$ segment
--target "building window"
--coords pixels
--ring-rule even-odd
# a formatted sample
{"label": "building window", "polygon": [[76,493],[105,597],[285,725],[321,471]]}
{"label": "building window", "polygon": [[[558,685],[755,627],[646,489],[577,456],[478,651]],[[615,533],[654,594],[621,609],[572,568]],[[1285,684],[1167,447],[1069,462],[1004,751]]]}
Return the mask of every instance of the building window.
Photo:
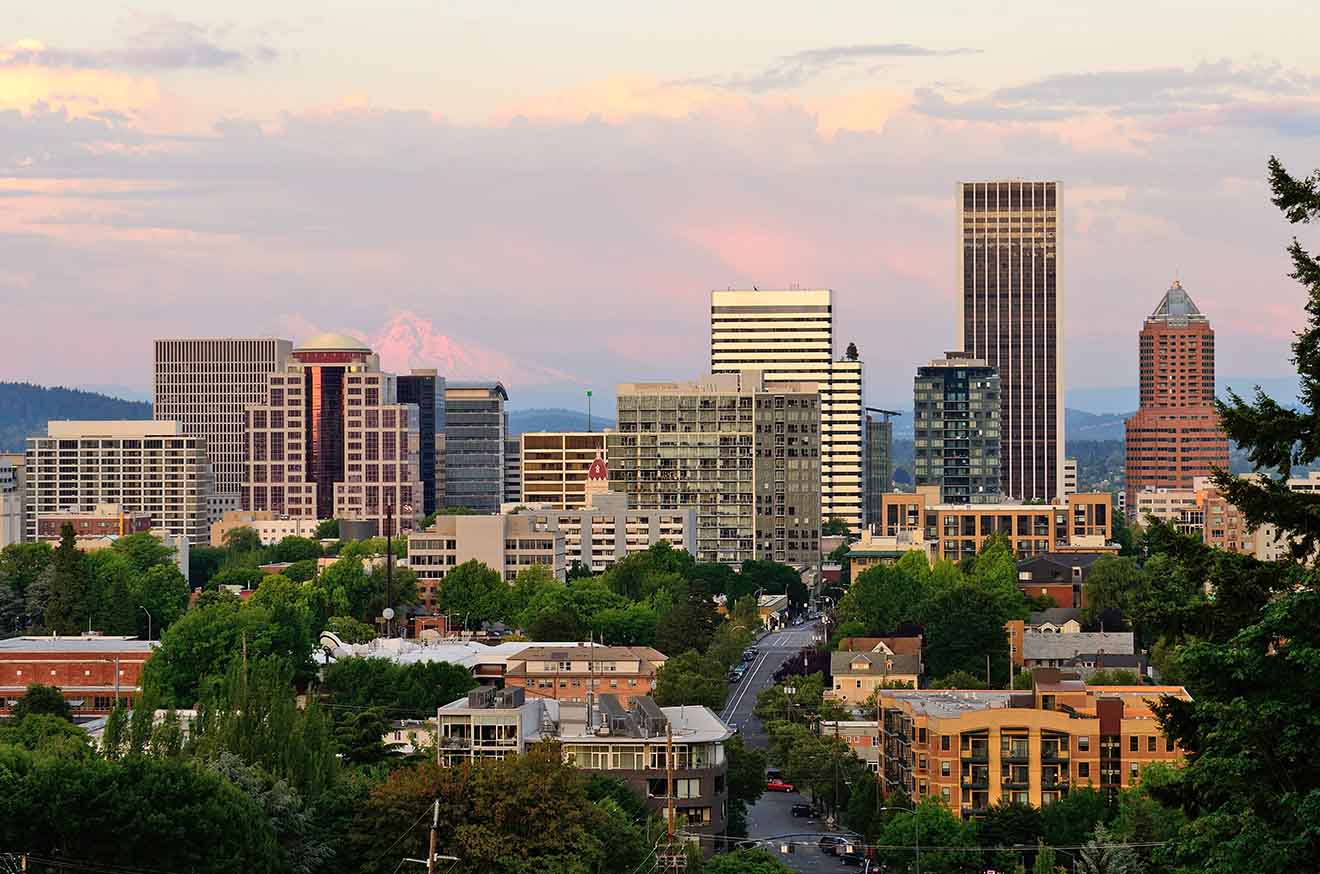
{"label": "building window", "polygon": [[940,772],[942,777],[947,777],[951,776],[951,766],[950,762],[946,760],[942,760],[940,763]]}
{"label": "building window", "polygon": [[1165,737],[1165,751],[1171,753],[1174,751],[1174,739],[1170,737]]}
{"label": "building window", "polygon": [[1089,751],[1089,736],[1077,736],[1077,750],[1080,752],[1084,752]]}
{"label": "building window", "polygon": [[1155,753],[1157,750],[1157,740],[1156,736],[1147,736],[1147,753]]}
{"label": "building window", "polygon": [[949,751],[951,747],[950,746],[950,735],[941,735],[940,740],[940,749],[943,751]]}
{"label": "building window", "polygon": [[1089,778],[1090,775],[1088,762],[1078,762],[1078,778]]}
{"label": "building window", "polygon": [[1139,752],[1139,737],[1135,735],[1129,737],[1129,751],[1133,753]]}

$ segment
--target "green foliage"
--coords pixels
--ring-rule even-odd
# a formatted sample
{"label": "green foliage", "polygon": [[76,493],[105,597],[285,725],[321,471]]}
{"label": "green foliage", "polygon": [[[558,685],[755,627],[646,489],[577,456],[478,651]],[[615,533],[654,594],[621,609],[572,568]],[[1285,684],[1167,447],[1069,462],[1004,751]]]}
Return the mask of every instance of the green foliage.
{"label": "green foliage", "polygon": [[1145,579],[1134,559],[1128,557],[1102,556],[1093,563],[1084,586],[1084,620],[1088,625],[1094,623],[1101,612],[1111,609],[1116,610],[1126,617],[1132,617],[1137,611],[1136,606],[1144,596]]}
{"label": "green foliage", "polygon": [[266,574],[256,567],[226,566],[210,579],[210,588],[217,589],[224,587],[236,587],[242,589],[250,589],[258,587]]}
{"label": "green foliage", "polygon": [[153,568],[162,565],[175,566],[175,549],[167,545],[154,535],[148,532],[140,532],[118,538],[112,545],[113,550],[127,558],[139,573],[146,573]]}
{"label": "green foliage", "polygon": [[955,670],[930,682],[930,689],[959,689],[982,690],[990,688],[986,683],[983,672],[980,677],[965,670]]}
{"label": "green foliage", "polygon": [[86,731],[72,723],[71,715],[33,712],[29,712],[22,716],[11,716],[7,722],[0,724],[0,746],[15,746],[31,751],[38,751],[68,759],[89,759],[95,754]]}
{"label": "green foliage", "polygon": [[310,560],[314,560],[322,556],[322,551],[317,540],[295,536],[287,536],[267,551],[266,558],[268,562],[294,562]]}
{"label": "green foliage", "polygon": [[332,662],[325,668],[322,690],[332,708],[379,709],[392,718],[434,718],[436,708],[461,697],[477,685],[468,669],[448,662],[430,661],[400,665],[386,658],[346,658]]}
{"label": "green foliage", "polygon": [[470,560],[450,570],[445,576],[437,596],[438,609],[464,628],[480,628],[483,622],[498,620],[504,616],[509,596],[509,588],[498,573],[477,560]]}
{"label": "green foliage", "polygon": [[19,543],[9,545],[0,550],[0,585],[8,585],[18,598],[25,598],[28,588],[52,562],[54,550],[47,542]]}
{"label": "green foliage", "polygon": [[639,646],[655,646],[658,614],[652,607],[641,603],[635,603],[625,608],[607,608],[599,612],[593,619],[593,629],[599,632],[604,643],[608,645]]}
{"label": "green foliage", "polygon": [[143,685],[168,705],[183,706],[196,702],[204,677],[222,677],[241,656],[245,645],[249,659],[254,660],[266,656],[276,656],[296,671],[303,672],[308,667],[311,647],[310,631],[295,611],[274,610],[258,605],[245,605],[233,595],[215,595],[188,612],[161,636],[161,646],[143,668]]}
{"label": "green foliage", "polygon": [[[924,609],[930,595],[928,573],[924,578],[899,565],[877,564],[860,573],[838,605],[839,619],[844,623],[857,623],[867,631],[880,634],[893,631],[903,622],[920,622],[924,617]],[[924,555],[920,561],[925,564]]]}
{"label": "green foliage", "polygon": [[315,798],[334,783],[338,767],[329,722],[313,699],[301,710],[294,699],[292,669],[281,659],[263,658],[244,662],[234,662],[199,704],[192,741],[195,754],[208,760],[229,752],[248,765],[258,766],[273,776],[286,781],[304,797]]}
{"label": "green foliage", "polygon": [[950,848],[975,846],[971,827],[963,823],[956,814],[938,800],[929,798],[922,801],[913,812],[904,811],[896,812],[880,835],[878,843],[895,849],[878,850],[877,857],[890,870],[905,870],[916,857],[915,847],[920,844],[921,871],[933,874],[961,874],[969,870],[980,870],[980,866],[970,867],[971,854],[951,849],[928,849],[933,847]]}
{"label": "green foliage", "polygon": [[688,650],[676,656],[672,656],[657,670],[653,696],[659,706],[703,705],[718,712],[727,700],[728,690],[724,675],[728,668],[712,656]]}
{"label": "green foliage", "polygon": [[154,565],[146,573],[135,576],[129,588],[138,635],[143,639],[147,639],[148,617],[140,607],[144,607],[151,612],[151,637],[158,638],[182,616],[187,606],[189,594],[188,584],[177,567],[171,563]]}
{"label": "green foliage", "polygon": [[1135,671],[1124,669],[1102,669],[1096,671],[1085,679],[1088,686],[1129,686],[1140,685],[1141,679]]}
{"label": "green foliage", "polygon": [[[1043,823],[1040,810],[1026,804],[1005,801],[1001,801],[989,807],[982,819],[975,824],[975,839],[981,847],[1010,847],[1037,844],[1043,834]],[[1001,871],[1016,860],[1016,853],[992,853],[987,860]]]}
{"label": "green foliage", "polygon": [[20,722],[30,715],[41,715],[54,716],[72,722],[73,713],[61,690],[55,686],[34,683],[28,685],[23,695],[12,708],[11,719],[16,722]]}
{"label": "green foliage", "polygon": [[739,571],[740,590],[736,593],[736,597],[751,594],[757,589],[764,589],[764,594],[787,594],[791,605],[800,606],[807,602],[808,593],[799,573],[790,566],[769,560],[744,560]]}
{"label": "green foliage", "polygon": [[295,582],[307,582],[316,578],[318,571],[317,559],[306,559],[294,562],[284,569],[282,573],[285,577]]}
{"label": "green foliage", "polygon": [[741,735],[735,735],[723,745],[727,761],[728,812],[727,829],[729,835],[742,836],[747,834],[746,812],[761,796],[765,789],[765,778],[767,759],[764,751],[746,746]]}
{"label": "green foliage", "polygon": [[233,553],[241,554],[248,553],[259,553],[263,547],[258,533],[250,527],[241,526],[228,530],[223,537],[223,545]]}
{"label": "green foliage", "polygon": [[341,712],[335,721],[335,737],[341,754],[346,761],[359,765],[373,765],[381,763],[391,756],[392,752],[385,742],[384,737],[389,727],[389,722],[381,710],[371,709]]}
{"label": "green foliage", "polygon": [[383,784],[375,788],[353,821],[351,857],[360,861],[364,874],[390,874],[402,857],[424,857],[427,851],[427,829],[406,829],[434,800],[439,802],[439,845],[462,860],[463,871],[629,872],[640,867],[651,846],[621,806],[608,797],[592,804],[587,793],[588,774],[564,763],[557,743],[535,745],[526,755],[441,769],[430,762],[394,771]]}
{"label": "green foliage", "polygon": [[363,644],[368,643],[376,637],[375,629],[370,625],[349,617],[335,616],[329,618],[326,622],[325,630],[334,633],[347,644]]}
{"label": "green foliage", "polygon": [[781,863],[777,857],[768,851],[757,849],[741,849],[717,855],[702,864],[701,870],[702,874],[784,874],[791,870]]}
{"label": "green foliage", "polygon": [[317,831],[314,812],[306,807],[302,798],[286,781],[277,779],[258,767],[246,764],[235,754],[224,752],[206,762],[206,768],[236,787],[262,809],[271,824],[279,850],[280,870],[294,874],[311,874],[324,869],[333,859],[333,850]]}
{"label": "green foliage", "polygon": [[340,536],[340,529],[339,520],[335,519],[328,519],[318,522],[314,535],[317,540],[327,540],[338,539]]}
{"label": "green foliage", "polygon": [[832,517],[821,526],[821,536],[847,536],[850,532],[848,524],[842,519],[838,517]]}
{"label": "green foliage", "polygon": [[91,579],[92,603],[92,627],[110,635],[138,635],[138,624],[136,618],[137,609],[129,589],[137,572],[128,558],[112,549],[102,549],[87,555],[87,561]]}
{"label": "green foliage", "polygon": [[1008,683],[1009,675],[1009,651],[1004,626],[1007,619],[1002,602],[992,593],[969,585],[950,590],[935,597],[929,605],[929,617],[924,627],[924,645],[925,669],[931,676],[944,677],[956,671],[964,671],[977,676],[984,676],[988,656],[992,683],[999,689]]}
{"label": "green foliage", "polygon": [[805,791],[828,811],[837,813],[848,808],[852,789],[874,782],[874,778],[844,740],[835,734],[819,735],[805,725],[779,721],[766,725],[772,741],[769,759],[781,768],[786,779],[801,792]]}
{"label": "green foliage", "polygon": [[274,874],[282,869],[271,824],[262,809],[222,777],[182,760],[137,756],[115,761],[93,757],[77,758],[0,746],[0,847],[24,849],[32,861],[54,857],[77,859],[80,866],[99,865],[131,869],[226,874]]}
{"label": "green foliage", "polygon": [[677,581],[668,589],[673,602],[668,610],[662,611],[657,622],[655,637],[657,648],[666,653],[677,652],[689,647],[705,652],[720,621],[712,601],[700,587],[687,581]]}
{"label": "green foliage", "polygon": [[1012,685],[1013,690],[1030,690],[1033,688],[1032,673],[1028,670],[1022,670],[1014,675]]}
{"label": "green foliage", "polygon": [[52,632],[63,635],[76,635],[88,628],[93,606],[92,599],[90,572],[86,557],[77,547],[73,526],[66,522],[61,529],[61,540],[52,557],[49,597],[45,612],[45,626]]}
{"label": "green foliage", "polygon": [[206,546],[191,546],[189,550],[189,582],[194,587],[210,589],[215,587],[211,579],[220,571],[229,555],[228,549]]}

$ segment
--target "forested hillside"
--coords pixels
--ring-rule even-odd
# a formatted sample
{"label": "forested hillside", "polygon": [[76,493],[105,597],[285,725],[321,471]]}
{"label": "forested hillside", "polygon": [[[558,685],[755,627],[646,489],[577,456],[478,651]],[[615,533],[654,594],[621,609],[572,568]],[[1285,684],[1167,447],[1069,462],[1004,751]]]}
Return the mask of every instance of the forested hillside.
{"label": "forested hillside", "polygon": [[26,437],[43,433],[48,421],[62,419],[85,420],[108,419],[148,419],[152,416],[150,403],[127,401],[96,393],[59,387],[44,387],[28,383],[0,382],[0,451],[17,451],[23,449]]}

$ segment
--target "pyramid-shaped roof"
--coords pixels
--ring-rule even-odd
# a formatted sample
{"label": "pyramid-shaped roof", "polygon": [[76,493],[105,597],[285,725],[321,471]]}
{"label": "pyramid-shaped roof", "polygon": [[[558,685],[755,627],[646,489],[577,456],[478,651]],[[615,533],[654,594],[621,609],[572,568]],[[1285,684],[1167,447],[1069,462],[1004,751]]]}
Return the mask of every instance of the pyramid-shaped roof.
{"label": "pyramid-shaped roof", "polygon": [[1207,321],[1207,317],[1198,309],[1179,281],[1175,280],[1172,285],[1166,292],[1160,302],[1148,320],[1155,321],[1164,321],[1174,325],[1185,325],[1191,322]]}

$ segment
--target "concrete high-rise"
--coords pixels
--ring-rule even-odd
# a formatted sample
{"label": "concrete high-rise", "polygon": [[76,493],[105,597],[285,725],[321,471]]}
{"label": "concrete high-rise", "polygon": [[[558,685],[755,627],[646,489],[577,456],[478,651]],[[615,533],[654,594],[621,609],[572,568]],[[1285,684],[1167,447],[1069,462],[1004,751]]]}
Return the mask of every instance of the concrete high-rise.
{"label": "concrete high-rise", "polygon": [[239,509],[244,468],[244,430],[247,405],[265,403],[268,376],[284,369],[293,347],[289,340],[270,338],[174,338],[154,340],[153,387],[153,417],[159,421],[178,421],[186,434],[204,438],[213,477],[213,493],[207,497],[209,521],[218,521],[224,512]]}
{"label": "concrete high-rise", "polygon": [[934,360],[918,369],[914,383],[914,480],[917,487],[930,486],[939,488],[939,504],[997,503],[1001,501],[1000,379],[995,370],[982,361],[951,353],[946,358]]}
{"label": "concrete high-rise", "polygon": [[761,370],[769,382],[813,382],[819,387],[821,415],[821,520],[842,519],[853,531],[860,531],[864,513],[865,489],[863,469],[863,363],[853,355],[836,356],[831,289],[770,291],[752,290],[713,291],[711,303],[711,372],[716,374]]}
{"label": "concrete high-rise", "polygon": [[631,510],[672,510],[695,508],[697,515],[696,558],[736,565],[747,559],[768,559],[804,567],[815,565],[819,558],[821,463],[819,390],[814,382],[770,382],[756,370],[734,374],[718,374],[687,382],[622,384],[617,387],[617,432],[607,434],[610,490],[626,494]]}
{"label": "concrete high-rise", "polygon": [[1062,495],[1065,446],[1062,343],[1064,307],[1062,214],[1063,186],[1061,181],[959,182],[957,192],[959,239],[959,337],[961,350],[995,368],[1000,380],[1001,488],[1005,494],[1023,500],[1053,500]]}
{"label": "concrete high-rise", "polygon": [[445,496],[445,507],[462,507],[480,513],[498,513],[505,498],[506,473],[504,459],[507,431],[507,415],[505,411],[508,395],[504,386],[498,381],[476,382],[449,382],[446,387]]}
{"label": "concrete high-rise", "polygon": [[397,376],[398,403],[418,406],[420,478],[423,484],[422,508],[425,515],[430,515],[443,506],[444,482],[445,379],[433,369],[414,369],[411,374]]}
{"label": "concrete high-rise", "polygon": [[205,497],[212,491],[205,438],[186,434],[180,422],[148,421],[49,421],[46,435],[28,438],[24,468],[26,478],[25,541],[37,541],[44,517],[115,503],[125,512],[150,514],[152,526],[197,545],[206,544],[209,530]]}
{"label": "concrete high-rise", "polygon": [[504,488],[503,503],[517,503],[521,501],[522,487],[522,470],[520,440],[517,436],[504,438]]}
{"label": "concrete high-rise", "polygon": [[243,510],[307,518],[374,522],[376,532],[384,534],[390,517],[395,531],[412,529],[423,514],[423,489],[419,466],[419,415],[417,405],[398,403],[396,376],[380,371],[379,358],[357,339],[339,334],[323,334],[295,348],[284,371],[270,376],[266,400],[247,409],[246,473],[243,483]]}
{"label": "concrete high-rise", "polygon": [[1207,317],[1199,310],[1179,282],[1175,281],[1143,324],[1139,337],[1140,403],[1138,411],[1125,423],[1126,485],[1126,506],[1134,512],[1138,505],[1137,494],[1146,489],[1191,488],[1196,478],[1209,476],[1215,467],[1227,469],[1229,464],[1228,438],[1221,428],[1213,403],[1215,390],[1215,359],[1214,332]]}

